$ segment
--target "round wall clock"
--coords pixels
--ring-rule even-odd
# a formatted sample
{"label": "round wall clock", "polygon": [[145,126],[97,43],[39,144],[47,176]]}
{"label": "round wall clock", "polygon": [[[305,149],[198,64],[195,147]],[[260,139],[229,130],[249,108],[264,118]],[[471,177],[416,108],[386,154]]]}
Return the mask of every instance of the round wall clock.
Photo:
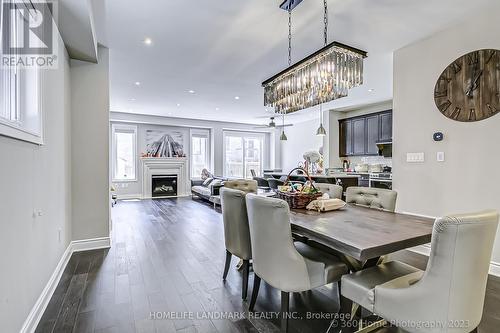
{"label": "round wall clock", "polygon": [[471,122],[483,120],[495,115],[500,112],[500,50],[490,49],[484,49],[469,53],[459,58],[452,63],[443,71],[436,84],[434,92],[434,97],[436,105],[443,115],[453,120],[464,122]]}

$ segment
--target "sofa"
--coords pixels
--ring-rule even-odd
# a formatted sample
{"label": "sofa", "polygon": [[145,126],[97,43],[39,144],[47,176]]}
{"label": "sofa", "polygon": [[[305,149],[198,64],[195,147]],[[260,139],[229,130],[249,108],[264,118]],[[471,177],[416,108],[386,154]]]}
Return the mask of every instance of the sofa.
{"label": "sofa", "polygon": [[220,195],[220,189],[223,185],[223,182],[227,179],[219,177],[212,178],[208,178],[207,180],[195,179],[197,180],[191,180],[191,189],[192,195],[196,196],[204,200],[209,201],[213,197]]}

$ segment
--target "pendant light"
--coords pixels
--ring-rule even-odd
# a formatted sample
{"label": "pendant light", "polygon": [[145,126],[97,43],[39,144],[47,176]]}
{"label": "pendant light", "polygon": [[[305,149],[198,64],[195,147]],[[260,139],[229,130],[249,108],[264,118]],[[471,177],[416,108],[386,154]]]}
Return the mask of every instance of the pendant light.
{"label": "pendant light", "polygon": [[[292,44],[292,8],[289,8],[288,11],[288,65],[290,66],[292,62],[291,56]],[[287,141],[287,137],[284,130],[285,129],[284,124],[285,126],[285,116],[286,112],[282,112],[282,132],[280,136],[280,141]]]}
{"label": "pendant light", "polygon": [[287,141],[287,137],[284,131],[285,127],[284,128],[285,122],[285,115],[283,112],[282,119],[282,132],[280,136],[280,141]]}
{"label": "pendant light", "polygon": [[[292,65],[289,57],[289,67],[263,82],[264,92],[264,105],[273,107],[277,113],[291,113],[348,96],[349,90],[363,84],[363,62],[367,54],[366,52],[338,42],[328,43],[328,0],[323,0],[324,14],[324,47],[307,57]],[[302,0],[285,0],[279,7],[288,11],[290,17],[292,9],[302,2]],[[291,51],[291,31],[289,36],[289,55]],[[289,28],[291,23],[289,19]]]}
{"label": "pendant light", "polygon": [[327,133],[324,127],[323,126],[323,116],[322,107],[321,103],[319,108],[320,112],[320,125],[318,129],[317,130],[316,135],[319,136],[326,136]]}

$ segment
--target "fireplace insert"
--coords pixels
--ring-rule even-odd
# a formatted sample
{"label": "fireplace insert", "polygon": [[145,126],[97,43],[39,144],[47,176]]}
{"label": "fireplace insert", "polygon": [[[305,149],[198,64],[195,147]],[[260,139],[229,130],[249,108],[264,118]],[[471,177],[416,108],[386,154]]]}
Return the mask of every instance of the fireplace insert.
{"label": "fireplace insert", "polygon": [[177,175],[152,175],[152,198],[159,197],[173,197],[177,196]]}

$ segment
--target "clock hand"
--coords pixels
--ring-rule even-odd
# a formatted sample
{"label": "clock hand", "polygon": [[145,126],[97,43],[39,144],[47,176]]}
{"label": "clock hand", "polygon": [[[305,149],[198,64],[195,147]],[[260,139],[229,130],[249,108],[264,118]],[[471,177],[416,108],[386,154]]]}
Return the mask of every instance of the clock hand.
{"label": "clock hand", "polygon": [[482,69],[475,77],[473,81],[469,86],[465,93],[468,97],[472,98],[473,96],[473,91],[479,88],[479,80],[483,73]]}

